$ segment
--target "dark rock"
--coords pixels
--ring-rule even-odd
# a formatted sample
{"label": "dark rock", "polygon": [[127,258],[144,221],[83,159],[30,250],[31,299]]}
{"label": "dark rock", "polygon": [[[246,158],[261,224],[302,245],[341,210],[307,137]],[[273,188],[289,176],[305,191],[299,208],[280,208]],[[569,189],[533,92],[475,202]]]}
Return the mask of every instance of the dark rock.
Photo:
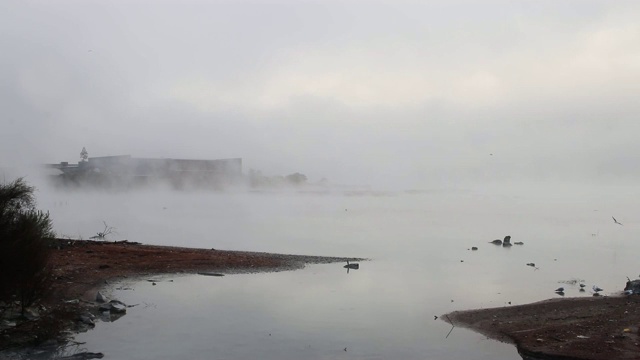
{"label": "dark rock", "polygon": [[117,313],[119,314],[126,313],[126,305],[124,305],[117,303],[113,303],[112,302],[110,311],[113,313]]}
{"label": "dark rock", "polygon": [[636,279],[638,280],[631,280],[627,281],[626,285],[624,289],[625,291],[630,290],[632,294],[640,295],[640,279]]}
{"label": "dark rock", "polygon": [[91,326],[89,327],[94,327],[95,325],[95,323],[92,318],[86,315],[80,315],[78,319],[78,320],[84,324]]}
{"label": "dark rock", "polygon": [[100,303],[103,303],[108,301],[108,298],[101,293],[102,292],[97,292],[96,297],[96,301]]}
{"label": "dark rock", "polygon": [[476,247],[472,247],[471,250],[474,251],[478,250],[478,248]]}
{"label": "dark rock", "polygon": [[122,314],[126,313],[126,310],[127,306],[123,302],[116,300],[112,300],[108,303],[105,303],[99,306],[99,311],[104,312],[110,312],[116,314]]}
{"label": "dark rock", "polygon": [[490,243],[497,245],[502,245],[502,240],[498,239],[491,241]]}
{"label": "dark rock", "polygon": [[29,320],[34,320],[39,318],[40,316],[38,310],[32,307],[28,307],[30,308],[26,308],[24,312],[24,317]]}

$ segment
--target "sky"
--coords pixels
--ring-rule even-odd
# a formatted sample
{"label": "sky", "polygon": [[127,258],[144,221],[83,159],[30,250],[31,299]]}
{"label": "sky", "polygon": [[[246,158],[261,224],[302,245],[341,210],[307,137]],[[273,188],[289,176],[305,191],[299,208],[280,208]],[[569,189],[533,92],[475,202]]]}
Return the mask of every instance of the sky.
{"label": "sky", "polygon": [[0,167],[79,160],[83,146],[93,156],[129,154],[136,157],[212,159],[242,157],[245,172],[253,168],[269,175],[306,174],[311,182],[325,178],[336,184],[364,184],[381,187],[425,188],[475,182],[497,183],[515,181],[611,183],[640,181],[640,35],[640,1],[468,1],[460,0],[438,1],[289,0],[277,1],[24,1],[0,1]]}

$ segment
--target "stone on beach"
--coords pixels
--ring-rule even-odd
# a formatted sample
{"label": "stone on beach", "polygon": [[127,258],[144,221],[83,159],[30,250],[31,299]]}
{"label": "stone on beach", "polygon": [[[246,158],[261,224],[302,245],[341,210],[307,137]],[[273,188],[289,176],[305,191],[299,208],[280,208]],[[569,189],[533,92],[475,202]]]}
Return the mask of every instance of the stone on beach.
{"label": "stone on beach", "polygon": [[105,296],[99,291],[98,291],[96,295],[96,301],[100,303],[104,303],[108,301],[108,298]]}
{"label": "stone on beach", "polygon": [[631,295],[632,294],[640,295],[640,279],[635,279],[637,280],[628,280],[625,286],[624,290],[626,291],[630,291]]}

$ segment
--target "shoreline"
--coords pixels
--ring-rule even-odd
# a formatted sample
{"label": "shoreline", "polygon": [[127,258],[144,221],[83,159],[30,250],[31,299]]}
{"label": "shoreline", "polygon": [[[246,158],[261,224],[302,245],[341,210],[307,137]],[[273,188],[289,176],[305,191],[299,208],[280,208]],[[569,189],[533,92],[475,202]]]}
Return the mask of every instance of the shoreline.
{"label": "shoreline", "polygon": [[49,295],[30,310],[34,315],[26,320],[17,318],[14,313],[9,320],[6,315],[0,328],[0,359],[8,353],[19,356],[27,350],[42,346],[54,349],[65,344],[71,336],[94,327],[86,319],[86,315],[96,311],[100,304],[96,300],[96,293],[117,282],[143,280],[148,277],[172,274],[184,275],[195,274],[219,276],[224,274],[290,271],[304,268],[308,264],[320,264],[368,260],[362,258],[295,255],[168,246],[149,245],[126,241],[107,241],[52,239],[52,251],[49,263],[52,270],[52,281]]}
{"label": "shoreline", "polygon": [[541,359],[578,360],[640,359],[640,338],[639,334],[640,316],[640,295],[629,296],[607,296],[553,299],[522,305],[459,311],[452,312],[441,317],[443,321],[478,332],[494,340],[514,344],[522,358],[528,360]]}
{"label": "shoreline", "polygon": [[[29,320],[16,322],[16,326],[0,328],[0,358],[7,354],[20,359],[30,349],[46,347],[52,351],[65,345],[72,336],[93,328],[81,319],[91,313],[99,315],[96,293],[123,281],[148,280],[154,276],[196,274],[218,276],[226,274],[289,271],[303,268],[308,264],[317,264],[368,260],[360,258],[311,256],[148,245],[125,241],[102,241],[54,239],[50,262],[54,279],[51,286],[51,295],[40,303],[37,316]],[[630,295],[552,299],[524,305],[457,311],[441,316],[442,320],[476,331],[492,339],[513,344],[524,359],[602,360],[607,359],[640,359],[640,296]]]}

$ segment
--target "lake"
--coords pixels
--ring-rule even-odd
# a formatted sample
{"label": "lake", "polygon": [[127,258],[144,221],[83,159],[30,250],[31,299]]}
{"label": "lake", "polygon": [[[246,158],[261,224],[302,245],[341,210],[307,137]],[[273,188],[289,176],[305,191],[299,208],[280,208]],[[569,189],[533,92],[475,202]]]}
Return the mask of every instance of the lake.
{"label": "lake", "polygon": [[[104,229],[103,221],[117,229],[111,240],[125,239],[149,244],[329,256],[362,257],[372,260],[360,262],[360,269],[347,272],[341,264],[312,265],[298,271],[251,274],[230,274],[221,278],[198,276],[163,276],[155,287],[143,279],[126,284],[134,290],[109,289],[113,297],[133,306],[125,316],[112,323],[99,322],[94,330],[75,336],[90,351],[103,352],[106,359],[250,359],[520,359],[514,346],[500,343],[460,327],[455,328],[435,317],[455,310],[523,304],[558,296],[553,290],[564,285],[566,296],[592,296],[590,291],[580,293],[572,280],[602,287],[607,294],[621,291],[628,277],[638,277],[639,226],[633,216],[640,208],[633,200],[639,194],[631,187],[550,186],[542,188],[486,188],[447,190],[374,192],[370,191],[236,191],[221,193],[177,192],[78,193],[50,192],[38,194],[39,206],[49,209],[59,236],[87,238]],[[506,248],[488,243],[506,235],[525,244]],[[625,226],[613,224],[612,214]]]}

